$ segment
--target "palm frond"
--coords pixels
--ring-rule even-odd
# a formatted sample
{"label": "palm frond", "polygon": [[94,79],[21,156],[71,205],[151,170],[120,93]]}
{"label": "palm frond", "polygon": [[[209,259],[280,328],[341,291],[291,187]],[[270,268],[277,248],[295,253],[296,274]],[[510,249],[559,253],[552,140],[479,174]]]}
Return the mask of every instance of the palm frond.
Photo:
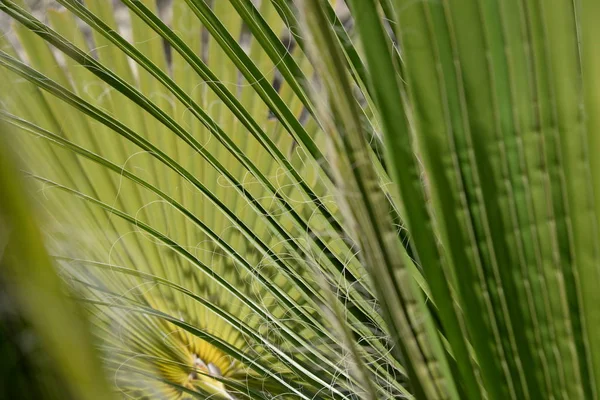
{"label": "palm frond", "polygon": [[30,182],[38,189],[45,245],[77,300],[83,304],[114,389],[125,398],[244,398],[595,399],[600,385],[598,206],[598,169],[595,161],[598,54],[594,19],[600,11],[593,0],[458,1],[350,0],[342,12],[334,0],[173,0],[161,11],[154,0],[95,1],[62,0],[40,20],[19,0],[0,0],[0,10],[13,18],[15,38],[0,37],[1,118],[13,127],[10,137]]}
{"label": "palm frond", "polygon": [[[206,386],[193,370],[198,365],[217,366],[222,376],[260,376],[304,398],[326,386],[334,397],[341,397],[357,383],[345,368],[340,343],[320,309],[331,300],[311,274],[317,267],[347,286],[333,297],[343,311],[350,307],[353,334],[372,344],[368,357],[381,380],[392,382],[389,391],[406,391],[394,376],[403,372],[398,361],[389,355],[382,321],[373,308],[372,290],[364,283],[364,268],[354,257],[353,241],[344,233],[331,192],[328,165],[315,141],[322,139],[318,123],[305,121],[307,98],[297,97],[298,88],[284,83],[277,93],[272,85],[276,67],[265,55],[262,73],[230,35],[241,32],[242,20],[231,6],[217,2],[212,8],[198,2],[189,4],[206,25],[194,27],[197,34],[204,28],[215,37],[195,44],[208,47],[206,63],[199,48],[193,49],[176,34],[189,27],[170,28],[157,18],[150,2],[124,2],[131,9],[133,45],[113,30],[112,11],[106,2],[90,2],[89,9],[68,0],[62,4],[93,28],[98,49],[90,50],[70,14],[60,12],[51,13],[54,30],[11,1],[1,7],[23,24],[20,41],[44,50],[45,60],[28,65],[5,53],[2,64],[44,92],[35,100],[47,106],[56,123],[52,126],[19,114],[19,103],[3,117],[39,139],[49,139],[43,146],[66,148],[85,185],[80,185],[60,173],[53,175],[44,172],[53,161],[43,152],[27,160],[32,176],[43,185],[48,209],[58,221],[62,220],[50,204],[74,204],[84,198],[78,226],[55,230],[80,229],[93,237],[75,245],[83,252],[54,251],[65,259],[95,261],[139,271],[181,286],[234,318],[226,319],[171,288],[146,289],[147,282],[136,282],[125,274],[101,273],[71,260],[67,265],[87,299],[94,304],[93,316],[113,354],[137,352],[140,357],[120,356],[109,362],[119,374],[133,364],[145,364],[162,379],[183,387]],[[41,39],[45,40],[69,57],[57,71],[55,56]],[[73,135],[57,116],[73,114],[79,128]],[[119,376],[121,390],[137,392],[130,378]],[[173,62],[170,66],[162,49],[162,39],[171,45]],[[276,12],[265,3],[261,11],[282,23]],[[254,45],[252,60],[259,60],[264,48]],[[305,57],[299,56],[297,64],[309,69]],[[231,321],[246,321],[246,331]],[[139,64],[134,68],[127,62],[126,55]],[[89,88],[104,91],[99,99]],[[180,393],[168,385],[164,393]],[[152,323],[137,314],[146,315],[153,315]],[[229,52],[220,47],[229,43],[233,49]],[[198,340],[199,331],[211,338]],[[240,74],[249,80],[239,86]],[[163,368],[165,359],[177,362]],[[69,105],[49,99],[51,94]],[[198,84],[186,82],[191,75]],[[218,17],[229,24],[225,29]]]}
{"label": "palm frond", "polygon": [[65,288],[54,267],[52,260],[46,252],[36,216],[32,213],[29,194],[24,186],[11,151],[12,143],[7,141],[7,127],[2,123],[0,137],[0,183],[4,191],[0,204],[0,280],[3,308],[0,318],[0,334],[2,338],[2,394],[29,398],[40,397],[51,399],[67,398],[94,399],[111,399],[112,395],[97,357],[89,327],[83,318],[81,306],[65,296]]}

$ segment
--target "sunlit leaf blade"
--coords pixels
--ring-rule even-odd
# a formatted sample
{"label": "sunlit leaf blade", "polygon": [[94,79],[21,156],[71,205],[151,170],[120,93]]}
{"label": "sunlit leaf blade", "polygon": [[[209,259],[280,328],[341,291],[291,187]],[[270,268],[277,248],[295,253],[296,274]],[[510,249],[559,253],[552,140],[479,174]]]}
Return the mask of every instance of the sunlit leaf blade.
{"label": "sunlit leaf blade", "polygon": [[[12,70],[83,112],[88,117],[68,111],[58,111],[62,103],[55,103],[44,95],[35,100],[51,105],[49,113],[71,115],[82,121],[82,128],[75,137],[66,126],[45,125],[48,130],[8,114],[3,116],[27,132],[50,139],[50,148],[62,148],[79,155],[76,163],[82,164],[84,181],[94,182],[94,187],[82,186],[60,174],[49,174],[45,161],[59,159],[33,156],[28,162],[32,171],[44,184],[48,209],[52,203],[72,202],[68,196],[50,193],[59,189],[85,199],[79,222],[84,231],[95,226],[104,230],[94,246],[91,239],[77,258],[97,259],[128,266],[163,277],[169,281],[184,283],[196,293],[203,293],[215,303],[240,315],[249,315],[251,326],[264,336],[267,332],[277,338],[271,349],[253,350],[258,357],[268,361],[278,371],[282,361],[275,361],[286,352],[311,376],[316,379],[313,392],[330,385],[334,397],[340,397],[339,387],[345,387],[354,380],[338,363],[337,358],[344,359],[334,333],[328,331],[328,322],[318,315],[321,304],[328,304],[304,263],[318,264],[325,261],[327,274],[347,274],[346,267],[354,273],[354,284],[346,289],[352,293],[352,300],[334,297],[344,307],[351,305],[350,321],[355,332],[374,346],[368,358],[373,361],[370,366],[382,382],[389,382],[391,391],[404,391],[402,384],[394,375],[403,370],[397,360],[389,357],[381,320],[374,311],[368,292],[363,288],[357,291],[361,270],[341,227],[327,208],[335,210],[335,205],[325,197],[317,196],[298,171],[313,174],[308,159],[298,163],[276,146],[283,142],[276,136],[269,137],[257,123],[252,120],[235,97],[229,97],[233,102],[207,108],[210,116],[201,108],[204,100],[179,88],[162,70],[161,63],[151,45],[142,48],[132,47],[115,33],[105,36],[109,29],[102,21],[114,25],[109,16],[113,11],[104,3],[90,3],[92,11],[105,18],[97,19],[76,3],[64,1],[65,5],[93,26],[98,34],[93,38],[103,43],[98,53],[98,61],[91,57],[87,45],[74,26],[75,21],[64,12],[51,14],[52,22],[67,41],[35,20],[23,9],[6,1],[3,7],[33,31],[21,29],[27,40],[39,48],[44,49],[43,43],[34,37],[35,32],[68,55],[66,68],[73,80],[48,80],[52,76],[63,79],[48,69],[49,75],[40,74],[10,56],[4,59]],[[209,312],[197,309],[186,296],[162,289],[156,294],[139,294],[150,307],[165,310],[204,329],[210,326],[237,346],[248,347],[237,339],[242,337],[236,329],[228,328]],[[106,339],[125,348],[129,346],[143,353],[167,350],[156,342],[164,330],[163,323],[145,323],[138,318],[133,318],[120,328],[126,335],[115,335],[110,326],[102,328]],[[70,263],[67,269],[78,277],[79,284],[103,283],[99,287],[105,292],[90,291],[89,296],[106,296],[106,287],[115,293],[141,290],[126,279],[112,276],[92,279],[93,273]],[[193,264],[200,263],[224,276],[222,282],[234,283],[228,287],[238,294],[232,297],[224,294],[207,274],[199,283],[195,270],[186,264],[191,260]],[[272,185],[291,185],[287,181],[271,180],[265,173],[281,174],[265,161],[264,150],[273,154],[300,185],[292,183],[293,192]],[[159,363],[147,363],[149,368],[160,374],[155,383],[160,393],[160,382],[167,380],[176,385],[202,384],[202,380],[182,378],[192,372],[166,375]],[[190,361],[179,358],[183,371],[194,366],[194,357],[208,348],[188,333],[173,335],[174,346],[179,347],[187,342],[196,351]],[[236,127],[245,125],[266,140],[262,146],[245,144],[237,138],[226,136],[238,131],[247,143],[246,132]],[[121,60],[123,56],[114,45],[132,57],[154,77],[147,81],[143,71],[137,69],[138,79],[128,71],[132,67]],[[99,313],[98,327],[102,327],[109,320],[128,320],[129,313],[118,312],[112,313],[103,308]],[[184,104],[184,113],[171,113],[169,104],[161,101],[172,94]],[[239,183],[229,187],[223,186],[222,174],[236,182],[236,169],[248,189],[242,189]],[[233,107],[241,111],[242,121],[232,124],[226,115]],[[33,66],[41,70],[56,63],[51,53],[47,52],[46,59]],[[331,240],[328,234],[321,238],[313,229],[326,229],[333,224],[337,224]],[[286,374],[281,384],[296,392],[299,384],[291,384],[292,375]],[[185,128],[191,123],[199,128],[204,138],[189,134]],[[205,143],[218,143],[210,135],[218,132],[225,146],[207,147]],[[136,3],[146,16],[151,15],[151,3]],[[285,215],[272,208],[272,196],[284,207]],[[146,114],[126,99],[121,94],[144,106],[151,115]],[[134,29],[133,35],[154,34],[139,26]],[[290,312],[299,317],[286,321],[280,317]],[[119,389],[134,393],[130,380],[124,380],[130,385]],[[202,191],[208,198],[198,205],[197,199]],[[260,179],[246,182],[248,171]],[[91,92],[92,88],[104,89],[99,97]],[[198,150],[206,156],[207,164],[197,157]],[[16,101],[22,105],[33,100],[25,97]],[[16,104],[12,110],[19,114],[25,109]],[[102,209],[123,218],[106,217]],[[241,201],[227,193],[238,192],[242,197]],[[265,118],[267,112],[255,114],[254,118]],[[183,62],[200,62],[198,58],[189,58]],[[247,313],[247,305],[260,314]],[[156,122],[155,118],[164,123],[148,130]],[[181,116],[187,117],[186,125],[178,121]],[[329,248],[330,256],[318,254]],[[300,347],[309,350],[293,355]],[[300,233],[294,225],[307,232],[295,238]],[[58,125],[71,122],[63,117]],[[278,347],[280,355],[270,359]],[[288,256],[289,251],[296,254],[296,260]],[[157,90],[165,90],[161,96],[155,96]],[[235,165],[233,155],[243,163]],[[189,156],[196,159],[196,163],[188,163]],[[169,386],[165,393],[177,393]],[[109,130],[116,130],[121,137],[111,134]],[[179,178],[181,189],[173,184]],[[171,254],[184,255],[185,261]],[[108,365],[121,365],[112,361],[107,360]],[[165,250],[169,247],[175,249],[174,254]],[[88,72],[80,67],[79,63],[87,66]],[[113,144],[109,146],[105,138],[109,137]],[[215,12],[229,12],[226,7]],[[303,195],[297,198],[298,187]],[[43,154],[46,144],[38,150]],[[278,233],[270,238],[273,229]],[[28,141],[21,134],[20,141]],[[312,207],[306,199],[316,203]],[[301,107],[296,110],[299,119]],[[101,233],[94,227],[91,232]],[[86,217],[88,210],[93,218]],[[174,231],[175,225],[183,228]],[[264,387],[276,387],[266,383]],[[211,80],[218,83],[215,75]],[[275,296],[266,295],[271,291]],[[321,261],[311,261],[315,257]]]}

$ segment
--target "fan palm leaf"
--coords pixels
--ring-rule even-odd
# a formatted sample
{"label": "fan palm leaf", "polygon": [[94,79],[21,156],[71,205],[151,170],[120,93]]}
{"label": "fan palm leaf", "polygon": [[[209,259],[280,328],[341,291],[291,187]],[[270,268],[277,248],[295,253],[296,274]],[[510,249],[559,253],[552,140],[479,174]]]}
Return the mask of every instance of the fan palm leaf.
{"label": "fan palm leaf", "polygon": [[123,398],[247,398],[592,399],[598,396],[600,353],[598,329],[598,169],[595,160],[598,50],[594,44],[596,7],[593,1],[552,0],[415,2],[404,0],[349,0],[345,9],[330,1],[174,0],[160,9],[154,0],[95,1],[62,0],[40,20],[19,0],[0,0],[0,10],[13,17],[15,38],[0,37],[0,83],[4,94],[0,117],[13,127],[9,137],[26,175],[34,188],[47,250],[76,300],[83,304],[112,387]]}

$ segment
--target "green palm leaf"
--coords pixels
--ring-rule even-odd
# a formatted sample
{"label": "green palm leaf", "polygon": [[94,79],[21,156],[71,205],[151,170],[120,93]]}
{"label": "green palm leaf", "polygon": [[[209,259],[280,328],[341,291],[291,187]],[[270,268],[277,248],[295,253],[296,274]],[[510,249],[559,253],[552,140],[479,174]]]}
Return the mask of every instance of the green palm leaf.
{"label": "green palm leaf", "polygon": [[[160,10],[154,0],[95,1],[61,0],[39,20],[20,0],[0,0],[0,10],[13,19],[13,36],[0,37],[1,118],[13,127],[8,136],[26,175],[37,188],[45,246],[75,298],[85,308],[106,373],[118,396],[139,398],[464,399],[595,399],[600,382],[598,213],[598,169],[595,161],[598,51],[594,43],[596,2],[559,0],[461,1],[350,0],[345,6],[324,0],[173,0]],[[58,332],[50,320],[33,326]],[[88,387],[99,397],[104,383]]]}
{"label": "green palm leaf", "polygon": [[97,358],[89,328],[81,313],[80,305],[65,296],[64,285],[56,274],[52,260],[45,251],[42,236],[37,226],[38,222],[31,212],[30,197],[21,181],[21,174],[15,167],[16,163],[10,150],[13,144],[7,141],[7,128],[3,123],[0,139],[0,182],[6,191],[0,202],[0,241],[2,249],[0,253],[0,284],[2,292],[3,311],[0,320],[0,333],[2,337],[2,391],[6,396],[32,398],[39,397],[57,399],[61,398],[104,399],[111,398],[110,391]]}

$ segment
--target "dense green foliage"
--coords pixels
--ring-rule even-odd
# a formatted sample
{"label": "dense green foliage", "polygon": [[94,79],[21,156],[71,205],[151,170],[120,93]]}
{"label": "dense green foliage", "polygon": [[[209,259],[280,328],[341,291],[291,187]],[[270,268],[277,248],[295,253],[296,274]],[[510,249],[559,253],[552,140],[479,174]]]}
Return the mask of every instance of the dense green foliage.
{"label": "dense green foliage", "polygon": [[[11,194],[0,201],[1,285],[8,285],[20,319],[0,319],[20,327],[0,334],[13,338],[25,330],[35,330],[53,373],[35,383],[51,399],[50,380],[76,398],[106,398],[106,389],[121,398],[332,399],[600,399],[600,160],[594,154],[600,147],[600,47],[595,44],[600,6],[596,0],[347,0],[347,9],[327,0],[175,0],[159,11],[155,0],[121,0],[117,10],[108,0],[56,0],[63,8],[49,10],[40,21],[19,0],[0,0],[0,10],[14,19],[15,40],[0,36],[0,117],[10,129],[6,134],[28,185],[34,189],[32,212],[13,166],[0,162],[1,190]],[[103,364],[108,383],[96,378]],[[35,361],[31,370],[44,371]]]}

